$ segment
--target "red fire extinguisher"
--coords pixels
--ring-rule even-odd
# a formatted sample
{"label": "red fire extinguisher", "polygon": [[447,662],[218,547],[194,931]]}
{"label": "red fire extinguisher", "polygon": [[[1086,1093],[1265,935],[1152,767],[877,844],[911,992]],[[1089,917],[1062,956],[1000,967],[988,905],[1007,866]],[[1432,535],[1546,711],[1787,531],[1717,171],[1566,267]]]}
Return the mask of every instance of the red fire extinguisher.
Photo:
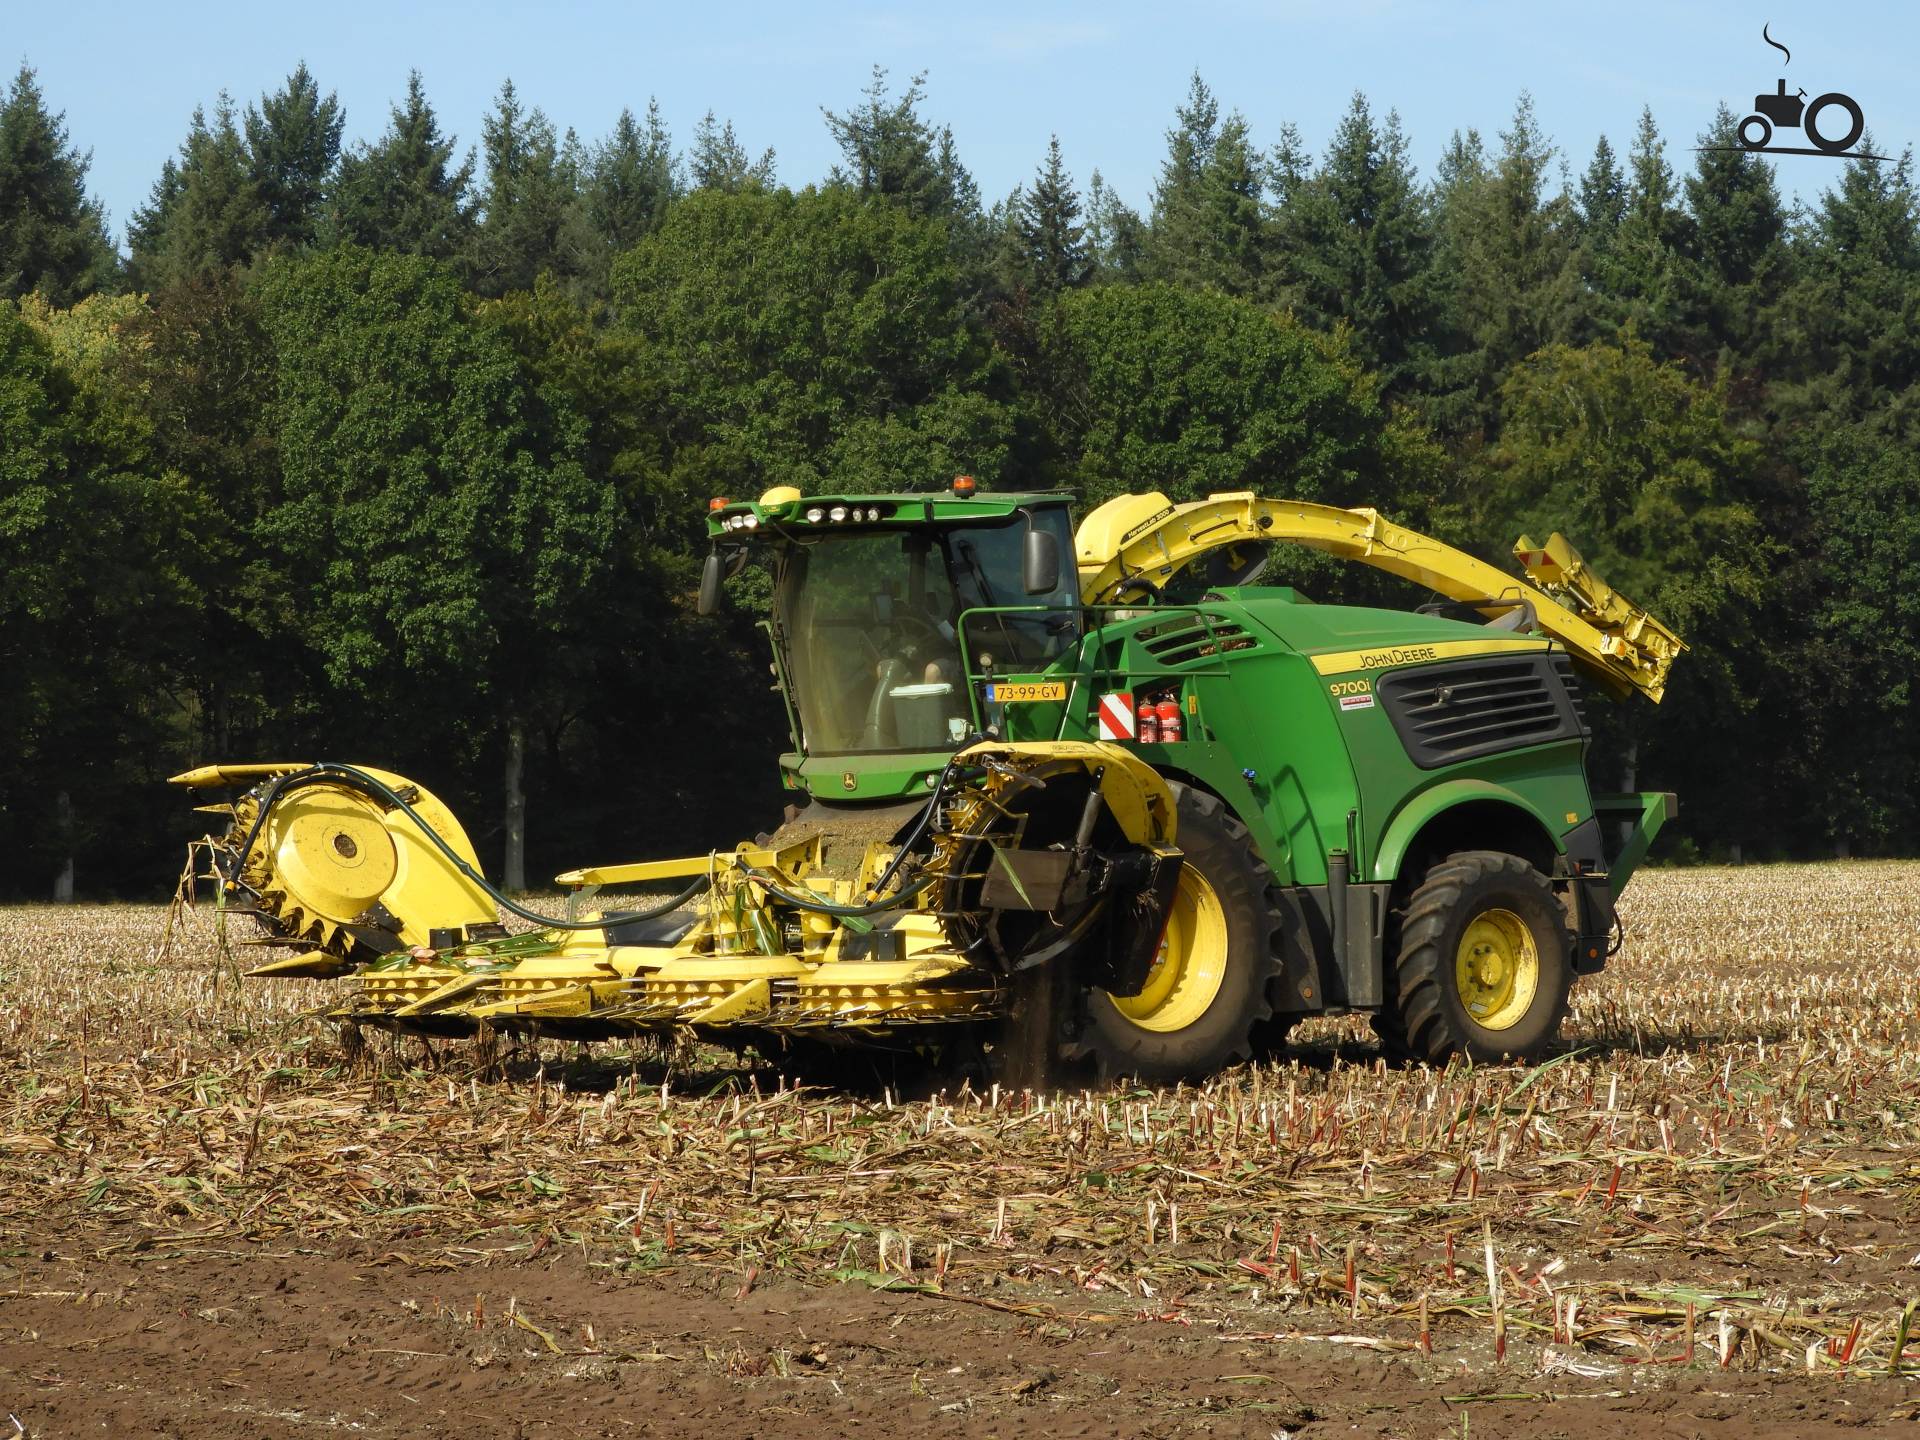
{"label": "red fire extinguisher", "polygon": [[1170,696],[1160,700],[1156,708],[1157,727],[1160,741],[1164,743],[1176,743],[1182,740],[1182,717],[1178,701]]}
{"label": "red fire extinguisher", "polygon": [[1136,738],[1139,743],[1157,743],[1160,737],[1157,708],[1151,699],[1144,699],[1139,705],[1137,711],[1137,733]]}

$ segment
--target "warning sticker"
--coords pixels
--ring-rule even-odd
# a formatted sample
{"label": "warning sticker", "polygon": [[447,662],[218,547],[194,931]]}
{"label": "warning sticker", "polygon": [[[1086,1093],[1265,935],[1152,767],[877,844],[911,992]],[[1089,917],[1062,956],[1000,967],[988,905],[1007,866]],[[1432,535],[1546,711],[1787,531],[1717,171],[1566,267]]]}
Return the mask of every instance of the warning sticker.
{"label": "warning sticker", "polygon": [[1136,737],[1136,715],[1131,692],[1114,692],[1101,696],[1098,707],[1099,739],[1106,741],[1131,740]]}
{"label": "warning sticker", "polygon": [[1065,682],[999,682],[988,685],[986,697],[989,703],[1010,703],[1066,700],[1067,688]]}
{"label": "warning sticker", "polygon": [[1370,693],[1342,695],[1339,699],[1339,706],[1342,711],[1351,711],[1375,707],[1375,696]]}

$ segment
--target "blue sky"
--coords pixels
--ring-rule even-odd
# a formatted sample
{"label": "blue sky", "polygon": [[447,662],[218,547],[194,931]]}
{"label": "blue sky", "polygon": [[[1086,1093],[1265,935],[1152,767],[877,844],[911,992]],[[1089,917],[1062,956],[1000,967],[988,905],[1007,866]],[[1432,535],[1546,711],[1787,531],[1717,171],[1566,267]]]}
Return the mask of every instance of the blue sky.
{"label": "blue sky", "polygon": [[[1412,3],[1408,0],[1250,0],[1206,6],[1119,3],[809,4],[468,3],[134,4],[56,5],[0,0],[0,54],[30,62],[80,148],[93,150],[92,187],[109,209],[116,236],[184,135],[192,108],[227,88],[242,104],[277,85],[300,58],[346,105],[349,141],[378,134],[411,66],[420,68],[443,125],[469,143],[500,80],[511,75],[525,100],[591,140],[655,95],[680,142],[709,108],[732,121],[748,149],[775,148],[782,182],[799,185],[824,175],[836,156],[819,110],[852,105],[877,62],[899,82],[927,70],[927,116],[953,127],[961,153],[989,200],[1028,178],[1055,131],[1081,184],[1096,167],[1134,205],[1146,207],[1173,109],[1197,67],[1227,107],[1241,110],[1264,146],[1291,120],[1317,153],[1357,88],[1400,113],[1425,171],[1455,128],[1478,128],[1492,144],[1523,86],[1532,92],[1541,122],[1577,174],[1603,131],[1624,151],[1641,106],[1651,105],[1680,169],[1720,100],[1744,110],[1782,74],[1814,96],[1837,88],[1857,98],[1880,151],[1894,153],[1920,137],[1920,92],[1912,83],[1920,7],[1902,4],[1618,3],[1604,9],[1548,3]],[[1812,202],[1839,171],[1830,159],[1783,157],[1776,162],[1783,190]],[[1760,39],[1762,21],[1794,51],[1790,65]]]}

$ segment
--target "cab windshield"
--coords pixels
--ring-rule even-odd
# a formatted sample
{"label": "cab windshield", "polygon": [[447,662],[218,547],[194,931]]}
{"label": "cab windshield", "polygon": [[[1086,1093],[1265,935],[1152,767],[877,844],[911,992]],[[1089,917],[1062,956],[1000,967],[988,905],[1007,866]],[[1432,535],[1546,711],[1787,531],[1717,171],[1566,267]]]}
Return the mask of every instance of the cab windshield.
{"label": "cab windshield", "polygon": [[1048,595],[1027,595],[1021,574],[1026,517],[993,526],[836,533],[797,540],[783,554],[774,601],[806,754],[947,750],[964,737],[971,723],[959,636],[963,615],[979,607],[1048,606],[1047,614],[972,616],[965,621],[968,653],[978,671],[1028,672],[1044,668],[1077,637],[1077,600],[1065,511],[1035,511],[1031,523],[1055,531],[1062,559],[1060,588]]}

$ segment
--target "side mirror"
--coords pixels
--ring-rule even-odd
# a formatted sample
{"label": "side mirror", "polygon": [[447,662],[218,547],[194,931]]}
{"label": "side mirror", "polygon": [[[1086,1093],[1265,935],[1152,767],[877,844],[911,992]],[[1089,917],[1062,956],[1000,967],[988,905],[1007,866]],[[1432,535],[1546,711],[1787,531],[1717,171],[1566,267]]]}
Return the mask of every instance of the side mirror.
{"label": "side mirror", "polygon": [[705,616],[712,615],[719,608],[723,581],[725,577],[725,560],[716,548],[709,552],[704,563],[696,607],[698,615]]}
{"label": "side mirror", "polygon": [[1059,588],[1061,575],[1061,559],[1058,538],[1052,531],[1029,527],[1024,536],[1023,565],[1023,588],[1029,596],[1050,594]]}

